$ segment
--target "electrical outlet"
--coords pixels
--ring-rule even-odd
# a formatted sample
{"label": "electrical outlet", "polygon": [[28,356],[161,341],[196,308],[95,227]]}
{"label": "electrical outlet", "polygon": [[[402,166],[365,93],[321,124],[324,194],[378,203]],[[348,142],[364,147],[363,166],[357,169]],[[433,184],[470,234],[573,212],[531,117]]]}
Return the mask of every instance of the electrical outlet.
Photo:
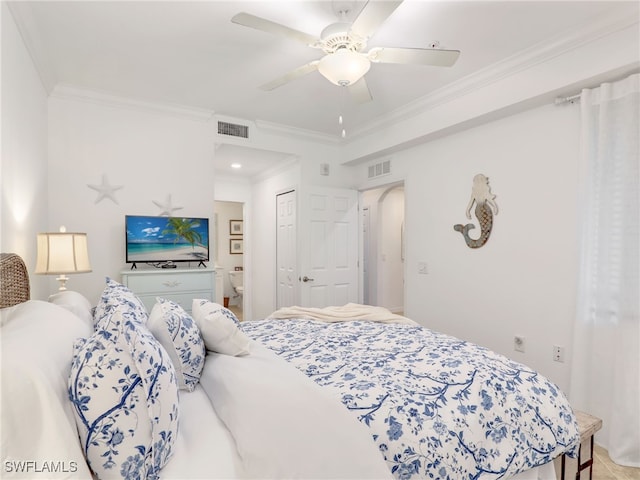
{"label": "electrical outlet", "polygon": [[523,336],[517,335],[515,336],[514,337],[514,350],[520,352],[525,352],[525,337]]}
{"label": "electrical outlet", "polygon": [[564,348],[565,347],[554,345],[553,348],[553,360],[557,362],[564,362],[565,355]]}

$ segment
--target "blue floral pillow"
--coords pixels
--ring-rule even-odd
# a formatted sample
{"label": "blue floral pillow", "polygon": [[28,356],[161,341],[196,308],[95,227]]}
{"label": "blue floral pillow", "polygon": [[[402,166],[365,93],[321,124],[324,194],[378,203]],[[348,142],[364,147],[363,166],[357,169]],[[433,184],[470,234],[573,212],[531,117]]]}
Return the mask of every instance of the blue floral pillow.
{"label": "blue floral pillow", "polygon": [[151,332],[168,352],[176,371],[179,388],[188,391],[193,391],[199,380],[203,367],[206,353],[205,346],[198,327],[192,317],[179,305],[172,301],[158,297],[147,322],[147,326]]}
{"label": "blue floral pillow", "polygon": [[146,327],[124,317],[125,312],[119,309],[113,312],[110,324],[118,327],[112,331],[97,330],[88,340],[76,342],[69,381],[69,393],[83,450],[89,465],[98,478],[132,478],[155,479],[172,454],[172,448],[177,436],[178,418],[178,390],[173,366],[167,353]]}
{"label": "blue floral pillow", "polygon": [[111,334],[115,334],[120,327],[114,323],[113,315],[114,311],[120,309],[122,313],[122,317],[125,321],[130,320],[144,325],[146,323],[148,316],[146,309],[140,299],[127,287],[108,277],[106,279],[106,286],[103,292],[94,312],[94,328],[96,331],[101,329],[106,331]]}

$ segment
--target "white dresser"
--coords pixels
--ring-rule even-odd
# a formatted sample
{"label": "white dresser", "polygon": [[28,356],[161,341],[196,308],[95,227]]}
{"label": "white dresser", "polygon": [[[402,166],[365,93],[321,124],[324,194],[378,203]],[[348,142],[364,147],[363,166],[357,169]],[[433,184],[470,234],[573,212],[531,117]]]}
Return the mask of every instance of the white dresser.
{"label": "white dresser", "polygon": [[174,269],[138,270],[121,271],[122,283],[137,295],[150,313],[156,302],[156,297],[166,298],[179,304],[189,313],[191,313],[193,298],[200,298],[215,301],[216,270],[207,268],[183,269],[178,268]]}

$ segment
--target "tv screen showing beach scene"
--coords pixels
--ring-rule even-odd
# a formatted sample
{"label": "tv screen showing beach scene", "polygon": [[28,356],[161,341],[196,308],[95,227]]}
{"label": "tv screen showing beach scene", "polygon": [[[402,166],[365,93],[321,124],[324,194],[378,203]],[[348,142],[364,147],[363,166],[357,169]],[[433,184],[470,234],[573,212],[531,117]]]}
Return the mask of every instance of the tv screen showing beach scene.
{"label": "tv screen showing beach scene", "polygon": [[145,216],[126,215],[125,219],[126,239],[126,263],[179,262],[204,262],[209,260],[209,223],[208,218]]}

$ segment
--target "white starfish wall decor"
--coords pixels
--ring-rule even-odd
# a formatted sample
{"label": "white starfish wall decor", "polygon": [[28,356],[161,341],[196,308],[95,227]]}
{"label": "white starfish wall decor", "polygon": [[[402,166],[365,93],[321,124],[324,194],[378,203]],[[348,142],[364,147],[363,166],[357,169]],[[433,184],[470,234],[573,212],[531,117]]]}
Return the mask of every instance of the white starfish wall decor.
{"label": "white starfish wall decor", "polygon": [[98,195],[94,203],[98,203],[104,199],[107,198],[118,204],[118,202],[115,196],[115,191],[123,188],[123,186],[117,185],[110,185],[108,180],[106,174],[102,174],[102,179],[100,185],[94,185],[88,184],[87,186],[92,189],[98,192]]}
{"label": "white starfish wall decor", "polygon": [[157,206],[162,210],[159,216],[172,216],[174,211],[184,208],[179,206],[174,207],[172,204],[171,193],[166,198],[165,202],[163,203],[153,200],[153,203]]}

